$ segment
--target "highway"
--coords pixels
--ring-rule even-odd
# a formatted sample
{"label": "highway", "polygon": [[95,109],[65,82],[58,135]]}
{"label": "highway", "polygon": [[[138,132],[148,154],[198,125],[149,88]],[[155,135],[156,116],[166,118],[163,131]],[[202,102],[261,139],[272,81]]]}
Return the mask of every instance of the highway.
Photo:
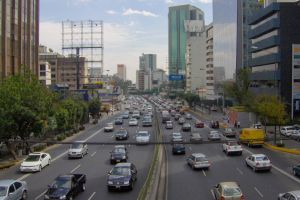
{"label": "highway", "polygon": [[[82,200],[103,199],[107,200],[114,199],[119,199],[130,200],[137,199],[140,190],[145,182],[152,158],[154,147],[153,145],[145,145],[141,146],[129,145],[127,147],[129,154],[128,162],[132,162],[136,165],[138,172],[138,179],[134,186],[133,191],[115,192],[108,192],[106,185],[107,174],[113,166],[109,163],[110,153],[114,146],[110,145],[89,145],[89,154],[82,159],[73,159],[69,160],[67,155],[68,145],[59,145],[59,146],[48,151],[52,157],[52,161],[51,165],[45,168],[41,172],[35,173],[29,173],[23,174],[18,171],[19,166],[15,166],[6,170],[0,171],[0,179],[17,179],[26,181],[29,188],[28,195],[29,195],[28,199],[35,200],[44,199],[44,194],[49,184],[59,175],[69,173],[82,173],[87,175],[86,191],[80,194],[74,199]],[[117,114],[102,121],[98,124],[72,140],[73,141],[80,140],[84,140],[88,142],[114,142],[115,140],[112,133],[103,132],[104,125],[108,122],[112,122],[116,116],[121,115]],[[141,121],[138,127],[128,127],[128,119],[126,119],[122,127],[127,129],[130,135],[129,140],[123,142],[133,142],[135,141],[134,137],[137,130],[149,130],[151,134],[153,134],[153,127],[141,127]],[[122,126],[115,126],[115,131]],[[151,136],[151,141],[154,141],[154,135]]]}
{"label": "highway", "polygon": [[[166,145],[167,160],[168,166],[167,172],[168,176],[167,184],[167,199],[172,200],[180,200],[185,199],[194,200],[206,200],[213,199],[212,188],[218,183],[224,181],[236,181],[240,186],[244,195],[246,200],[254,200],[267,199],[265,200],[277,199],[278,193],[300,189],[300,179],[292,175],[292,167],[294,163],[291,162],[291,159],[263,148],[250,148],[243,146],[244,151],[242,156],[228,156],[222,152],[222,145],[217,143],[209,144],[190,144],[186,145],[186,155],[172,155],[171,145]],[[264,153],[270,158],[274,167],[270,172],[259,172],[255,173],[251,168],[246,167],[245,162],[245,157],[253,153]],[[187,156],[192,153],[203,153],[208,157],[212,164],[210,170],[193,170],[187,165],[186,160]],[[182,132],[181,126],[175,121],[173,130],[166,130],[164,125],[160,124],[163,135],[164,141],[170,141],[170,134],[176,130],[182,133],[186,141],[189,141],[190,136],[190,132]],[[207,140],[207,134],[211,129],[207,126],[209,122],[205,122],[205,128],[194,128],[194,122],[197,117],[193,116],[193,120],[189,120],[192,126],[192,132],[200,132],[204,140]],[[293,157],[295,162],[299,162],[299,157]],[[223,136],[222,140],[226,139]]]}

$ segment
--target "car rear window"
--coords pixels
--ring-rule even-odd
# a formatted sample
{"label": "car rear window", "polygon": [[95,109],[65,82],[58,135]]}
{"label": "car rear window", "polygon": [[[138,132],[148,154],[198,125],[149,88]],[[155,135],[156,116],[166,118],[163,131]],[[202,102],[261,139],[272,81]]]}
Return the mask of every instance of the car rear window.
{"label": "car rear window", "polygon": [[204,162],[209,160],[205,157],[196,157],[195,161],[196,159],[196,162]]}
{"label": "car rear window", "polygon": [[241,190],[238,188],[224,188],[223,194],[225,195],[223,196],[237,196],[241,195]]}
{"label": "car rear window", "polygon": [[256,157],[256,161],[268,161],[269,159],[265,156],[259,156],[261,157]]}

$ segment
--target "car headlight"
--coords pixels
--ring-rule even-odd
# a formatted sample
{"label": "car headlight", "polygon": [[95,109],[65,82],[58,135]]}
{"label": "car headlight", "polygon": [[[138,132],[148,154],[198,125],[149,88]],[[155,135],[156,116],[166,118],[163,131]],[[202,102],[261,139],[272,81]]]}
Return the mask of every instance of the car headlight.
{"label": "car headlight", "polygon": [[48,195],[46,195],[45,194],[44,199],[50,199]]}
{"label": "car headlight", "polygon": [[124,181],[124,184],[127,185],[129,184],[129,181]]}
{"label": "car headlight", "polygon": [[66,197],[65,194],[63,197],[62,195],[59,199],[63,200],[67,198]]}
{"label": "car headlight", "polygon": [[113,184],[113,181],[108,181],[108,184],[111,185]]}
{"label": "car headlight", "polygon": [[126,156],[122,156],[122,159],[126,159]]}

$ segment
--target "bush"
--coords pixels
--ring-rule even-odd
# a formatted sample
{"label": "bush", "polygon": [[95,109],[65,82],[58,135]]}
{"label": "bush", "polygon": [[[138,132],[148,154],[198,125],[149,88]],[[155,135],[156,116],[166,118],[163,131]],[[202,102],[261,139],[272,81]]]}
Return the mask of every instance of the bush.
{"label": "bush", "polygon": [[69,137],[73,135],[73,130],[70,130],[65,133],[66,137]]}
{"label": "bush", "polygon": [[66,135],[64,134],[59,134],[61,135],[57,135],[56,139],[57,141],[61,141],[65,139],[66,137]]}
{"label": "bush", "polygon": [[81,131],[85,130],[85,125],[84,127],[83,125],[79,127],[79,131]]}

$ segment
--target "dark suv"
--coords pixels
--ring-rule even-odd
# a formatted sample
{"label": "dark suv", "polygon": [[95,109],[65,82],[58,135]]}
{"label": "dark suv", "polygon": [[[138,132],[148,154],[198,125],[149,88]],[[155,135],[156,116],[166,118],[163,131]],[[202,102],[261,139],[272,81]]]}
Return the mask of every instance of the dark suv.
{"label": "dark suv", "polygon": [[113,151],[111,153],[110,159],[110,163],[113,164],[121,162],[127,162],[127,158],[128,158],[126,149],[125,148],[121,148],[115,147]]}
{"label": "dark suv", "polygon": [[124,189],[128,190],[132,190],[134,186],[134,183],[137,179],[137,170],[134,164],[130,163],[117,163],[108,174],[107,183],[107,187],[109,191],[114,190],[120,190]]}
{"label": "dark suv", "polygon": [[118,140],[126,140],[130,137],[129,136],[128,132],[124,129],[121,129],[115,133],[115,139]]}

